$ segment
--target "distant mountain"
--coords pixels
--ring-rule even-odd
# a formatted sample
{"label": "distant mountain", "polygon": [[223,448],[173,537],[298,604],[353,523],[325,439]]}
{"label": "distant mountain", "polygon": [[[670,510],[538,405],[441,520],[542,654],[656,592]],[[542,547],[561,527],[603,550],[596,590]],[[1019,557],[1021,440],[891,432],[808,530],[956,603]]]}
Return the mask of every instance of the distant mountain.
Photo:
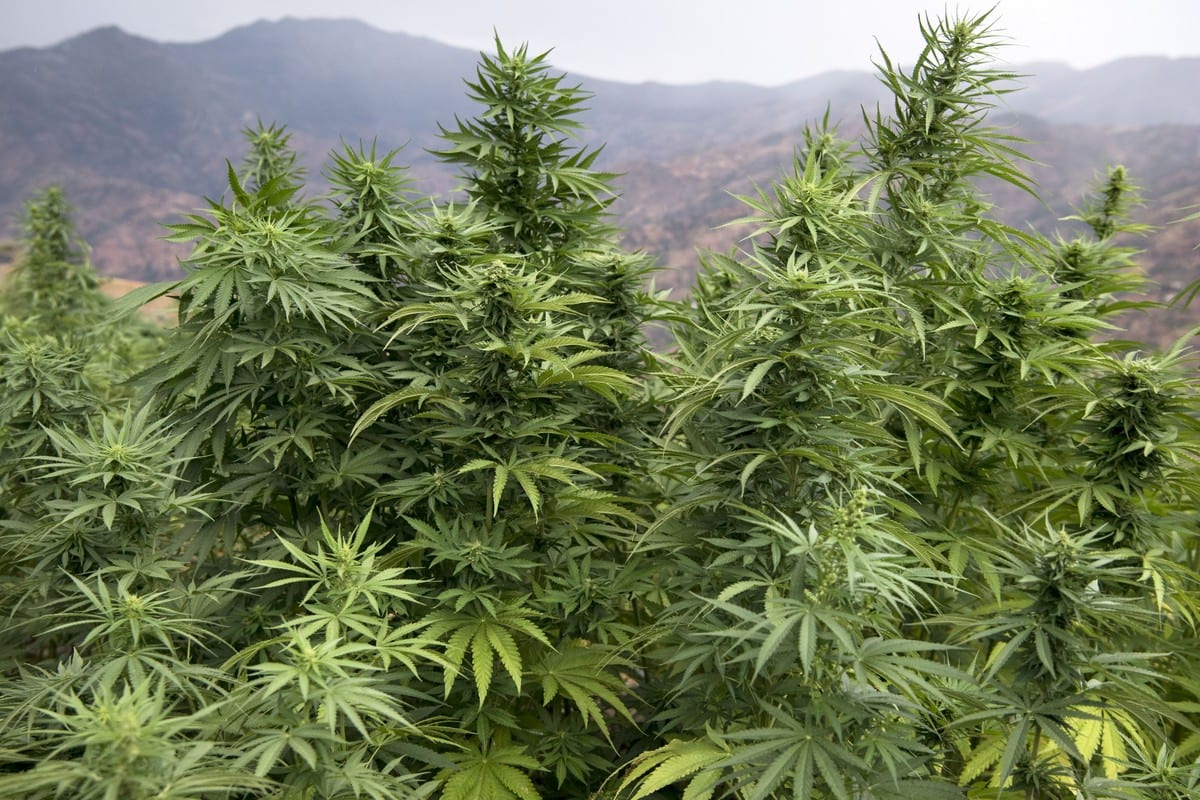
{"label": "distant mountain", "polygon": [[[438,122],[470,108],[462,90],[462,76],[472,73],[477,54],[412,36],[383,33],[359,22],[284,22],[255,24],[199,44],[159,44],[108,26],[45,49],[20,49],[0,53],[0,107],[20,112],[0,115],[0,207],[48,177],[69,179],[76,168],[94,176],[129,180],[157,188],[192,193],[219,192],[224,158],[242,152],[239,129],[261,118],[288,123],[301,149],[377,136],[388,146],[431,141]],[[323,152],[310,153],[317,164]]]}
{"label": "distant mountain", "polygon": [[1126,57],[1088,70],[1075,70],[1060,64],[1042,63],[1024,65],[1015,70],[1029,75],[1018,83],[1024,90],[1011,96],[1010,107],[1015,111],[1033,114],[1051,122],[1120,127],[1137,127],[1162,124],[1200,125],[1200,103],[1195,102],[1200,81],[1200,58]]}
{"label": "distant mountain", "polygon": [[[21,200],[50,181],[64,184],[78,209],[82,232],[94,247],[93,259],[104,274],[144,280],[175,276],[177,248],[159,240],[160,226],[223,191],[225,158],[239,159],[243,148],[239,130],[258,119],[285,123],[312,174],[317,175],[328,151],[344,141],[376,140],[385,148],[407,145],[403,156],[423,192],[442,192],[453,186],[455,177],[423,151],[437,142],[438,125],[474,111],[462,81],[474,76],[477,53],[416,36],[383,32],[355,20],[288,20],[251,24],[202,43],[163,45],[108,26],[49,48],[0,51],[0,237],[13,235]],[[788,164],[802,127],[828,110],[850,136],[861,128],[861,105],[873,109],[885,90],[869,72],[832,72],[773,88],[726,82],[699,85],[627,84],[571,76],[594,94],[584,118],[589,144],[606,143],[605,166],[622,172],[623,199],[614,206],[632,244],[654,253],[675,272],[662,275],[660,284],[685,286],[697,246],[728,248],[740,232],[713,228],[744,212],[730,196],[769,182]],[[1048,226],[1078,198],[1090,177],[1111,161],[1124,161],[1147,188],[1152,221],[1164,221],[1185,205],[1200,203],[1200,104],[1191,102],[1200,79],[1200,59],[1135,58],[1083,71],[1051,63],[1015,67],[1027,89],[1007,95],[995,118],[1030,139],[1046,204],[1022,197],[1002,197],[1013,221]],[[1194,265],[1196,255],[1182,245],[1187,236],[1171,232],[1178,239],[1172,259]]]}

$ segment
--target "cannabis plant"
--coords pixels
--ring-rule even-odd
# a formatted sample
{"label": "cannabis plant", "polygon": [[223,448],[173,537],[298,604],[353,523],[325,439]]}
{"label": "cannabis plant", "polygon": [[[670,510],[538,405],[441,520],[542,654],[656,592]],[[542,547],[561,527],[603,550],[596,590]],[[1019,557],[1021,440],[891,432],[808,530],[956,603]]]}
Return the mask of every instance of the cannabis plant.
{"label": "cannabis plant", "polygon": [[61,187],[51,185],[26,202],[24,223],[23,252],[7,281],[0,310],[10,315],[26,318],[43,330],[52,331],[63,326],[96,324],[100,319],[97,308],[102,302],[98,289],[98,277],[87,260],[85,248],[75,229],[72,210]]}
{"label": "cannabis plant", "polygon": [[868,132],[857,158],[825,125],[809,134],[791,176],[747,201],[759,230],[746,252],[710,258],[679,339],[680,360],[664,446],[671,501],[642,544],[643,551],[671,553],[671,593],[656,651],[665,679],[648,675],[664,745],[639,757],[617,787],[631,797],[648,797],[677,783],[688,797],[1118,797],[1188,796],[1195,784],[1191,708],[1195,578],[1187,530],[1194,522],[1195,406],[1181,348],[1162,358],[1095,341],[1136,281],[1128,273],[1130,251],[1112,242],[1116,232],[1130,232],[1128,178],[1118,168],[1080,215],[1094,238],[1057,242],[995,223],[977,183],[984,176],[1031,190],[1012,139],[986,125],[986,113],[1011,76],[987,65],[994,42],[988,15],[923,23],[926,46],[907,72],[882,55],[881,78],[895,96],[890,114],[867,114]]}
{"label": "cannabis plant", "polygon": [[[1132,177],[1114,166],[1081,204],[1070,239],[1000,225],[979,182],[1001,180],[1033,192],[1016,142],[986,121],[1012,76],[989,65],[996,40],[987,14],[922,22],[925,47],[906,71],[882,54],[879,74],[893,101],[866,115],[863,141],[845,142],[827,118],[807,131],[788,174],[744,200],[756,232],[734,253],[708,256],[690,299],[667,305],[646,286],[650,261],[621,247],[608,218],[612,178],[574,137],[586,95],[522,45],[484,56],[468,89],[480,111],[443,128],[437,157],[461,170],[461,194],[417,201],[396,152],[345,143],[328,158],[328,192],[311,201],[285,126],[257,124],[240,168],[227,163],[228,193],[171,228],[171,238],[192,244],[181,279],[135,291],[108,318],[164,293],[178,298],[178,325],[162,334],[161,354],[119,321],[93,335],[99,300],[57,192],[32,202],[26,262],[8,290],[0,350],[0,797],[236,800],[255,798],[500,800],[552,798],[1153,800],[1200,797],[1197,499],[1200,432],[1194,365],[1185,340],[1161,354],[1116,337],[1120,313],[1137,306]],[[651,354],[643,329],[652,320],[673,322],[673,351]]]}
{"label": "cannabis plant", "polygon": [[428,691],[441,691],[456,750],[441,774],[446,798],[485,797],[585,796],[620,764],[620,752],[638,737],[622,672],[630,670],[641,588],[651,571],[630,550],[645,499],[643,450],[647,439],[646,353],[640,328],[652,303],[639,286],[645,262],[618,249],[603,215],[611,193],[607,175],[590,170],[594,157],[568,143],[581,93],[549,75],[544,56],[529,57],[524,47],[509,52],[498,44],[496,57],[484,57],[471,96],[484,106],[479,115],[442,133],[449,146],[435,155],[463,167],[469,202],[435,204],[405,227],[410,236],[371,248],[390,264],[392,311],[382,324],[388,361],[380,366],[401,385],[369,408],[355,430],[360,438],[388,431],[386,447],[404,458],[403,470],[376,495],[400,515],[407,561],[430,579],[429,635],[444,643],[445,665]]}

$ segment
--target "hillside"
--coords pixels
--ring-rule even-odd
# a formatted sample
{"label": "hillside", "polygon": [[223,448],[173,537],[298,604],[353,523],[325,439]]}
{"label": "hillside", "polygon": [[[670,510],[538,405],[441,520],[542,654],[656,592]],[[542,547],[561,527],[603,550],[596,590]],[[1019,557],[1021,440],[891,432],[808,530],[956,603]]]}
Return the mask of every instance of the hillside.
{"label": "hillside", "polygon": [[[361,22],[284,20],[247,26],[197,44],[161,44],[105,27],[48,48],[0,52],[0,107],[21,111],[0,116],[0,238],[13,235],[22,197],[52,181],[65,184],[102,274],[146,281],[176,276],[178,249],[160,240],[161,224],[197,207],[223,188],[224,160],[242,153],[239,130],[259,118],[285,123],[311,173],[318,173],[326,153],[340,142],[377,139],[383,148],[401,146],[421,192],[446,192],[455,177],[423,151],[436,143],[437,126],[472,110],[461,81],[473,75],[477,53],[414,36],[378,31]],[[671,272],[659,278],[662,285],[685,286],[695,265],[695,248],[728,249],[740,234],[739,229],[714,229],[744,212],[730,193],[749,193],[786,169],[803,125],[828,110],[851,138],[861,130],[860,105],[875,106],[883,88],[869,72],[832,72],[773,89],[728,82],[688,86],[616,83],[571,76],[595,94],[585,116],[589,144],[606,142],[605,165],[622,173],[623,197],[614,207],[629,243],[655,254]],[[1138,58],[1081,71],[1054,64],[1017,65],[1025,90],[1009,95],[995,118],[1027,139],[1045,205],[1023,196],[997,196],[1009,222],[1051,229],[1107,162],[1124,162],[1146,189],[1145,219],[1158,225],[1182,215],[1179,209],[1200,203],[1200,106],[1187,101],[1200,78],[1200,59]],[[1157,236],[1146,262],[1159,282],[1174,286],[1195,269],[1195,225]]]}
{"label": "hillside", "polygon": [[[1200,220],[1173,224],[1200,203],[1200,126],[1166,124],[1124,128],[1049,123],[1033,116],[997,116],[997,123],[1009,133],[1027,139],[1025,169],[1037,181],[1039,198],[1006,185],[986,187],[1000,219],[1014,227],[1072,236],[1076,230],[1061,218],[1072,214],[1096,178],[1108,164],[1124,164],[1141,188],[1143,203],[1134,217],[1157,228],[1145,241],[1130,242],[1146,248],[1139,259],[1152,281],[1151,294],[1165,302],[1200,274]],[[723,252],[735,247],[753,230],[751,225],[727,225],[750,211],[735,195],[752,195],[789,168],[798,135],[783,133],[728,147],[718,147],[665,163],[641,162],[630,166],[621,180],[624,195],[620,214],[628,245],[656,253],[666,268],[658,283],[681,291],[691,284],[698,266],[697,248]],[[1138,337],[1161,343],[1200,321],[1200,308],[1181,311],[1154,311],[1136,315],[1124,321]],[[839,131],[850,139],[862,134],[861,121],[852,121]]]}

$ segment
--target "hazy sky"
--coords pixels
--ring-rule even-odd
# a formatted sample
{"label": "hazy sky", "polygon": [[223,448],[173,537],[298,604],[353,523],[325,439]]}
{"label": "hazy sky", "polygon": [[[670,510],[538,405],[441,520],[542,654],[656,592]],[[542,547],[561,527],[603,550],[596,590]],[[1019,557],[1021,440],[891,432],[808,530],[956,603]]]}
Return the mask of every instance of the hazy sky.
{"label": "hazy sky", "polygon": [[[908,60],[918,51],[917,16],[926,12],[986,10],[994,1],[945,3],[902,0],[600,0],[591,3],[572,0],[376,0],[361,2],[318,0],[40,0],[0,0],[0,49],[49,45],[97,26],[115,24],[132,33],[163,41],[195,41],[215,37],[228,29],[267,17],[357,17],[385,30],[407,32],[474,49],[489,49],[494,27],[506,42],[526,41],[537,50],[554,48],[553,62],[558,67],[589,76],[629,81],[697,82],[716,78],[774,85],[832,69],[869,70],[878,39],[895,59]],[[1003,52],[1007,62],[1061,61],[1087,68],[1126,55],[1200,56],[1200,0],[996,0],[999,27],[1014,43]]]}

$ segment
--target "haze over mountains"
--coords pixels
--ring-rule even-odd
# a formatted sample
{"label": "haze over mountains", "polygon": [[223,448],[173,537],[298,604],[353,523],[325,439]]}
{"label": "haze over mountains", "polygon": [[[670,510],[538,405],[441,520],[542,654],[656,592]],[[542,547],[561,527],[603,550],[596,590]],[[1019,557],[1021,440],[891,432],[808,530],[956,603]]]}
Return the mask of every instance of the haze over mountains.
{"label": "haze over mountains", "polygon": [[[462,79],[473,76],[477,53],[409,35],[382,32],[359,21],[287,20],[255,23],[201,44],[161,44],[106,27],[44,49],[24,48],[0,52],[0,238],[14,235],[22,199],[51,181],[65,184],[101,273],[143,280],[177,276],[177,248],[159,240],[160,227],[222,192],[226,157],[237,163],[244,151],[239,129],[260,119],[286,124],[313,177],[338,141],[377,140],[382,148],[406,146],[402,157],[424,193],[452,189],[455,176],[423,152],[437,143],[438,123],[474,112]],[[681,86],[618,83],[571,76],[595,95],[583,119],[589,144],[606,143],[604,167],[624,172],[621,200],[613,207],[630,243],[654,253],[677,273],[660,277],[660,285],[686,285],[697,245],[727,249],[739,232],[711,229],[743,213],[729,192],[748,193],[786,169],[803,125],[820,117],[827,107],[849,137],[862,128],[860,106],[875,107],[883,89],[865,63],[863,72],[833,72],[776,88],[727,83]],[[1157,223],[1180,217],[1185,206],[1200,203],[1200,105],[1194,101],[1200,80],[1200,59],[1147,58],[1126,59],[1083,72],[1053,63],[1017,66],[1027,89],[1008,95],[994,120],[1029,140],[1045,202],[1006,193],[996,196],[1011,222],[1052,226],[1107,162],[1124,162],[1146,189],[1145,220]],[[1199,233],[1193,224],[1170,231],[1149,255],[1148,264],[1169,284],[1196,270]]]}

